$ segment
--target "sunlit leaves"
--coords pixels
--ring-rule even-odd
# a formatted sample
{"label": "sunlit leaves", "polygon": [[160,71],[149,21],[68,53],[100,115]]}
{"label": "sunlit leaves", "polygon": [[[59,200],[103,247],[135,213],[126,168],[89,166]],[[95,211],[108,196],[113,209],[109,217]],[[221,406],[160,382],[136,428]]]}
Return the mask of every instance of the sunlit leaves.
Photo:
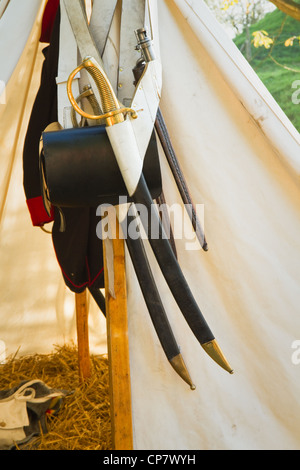
{"label": "sunlit leaves", "polygon": [[270,38],[267,32],[262,30],[263,31],[256,31],[252,33],[253,37],[254,37],[253,41],[252,41],[255,48],[262,47],[266,47],[264,48],[269,49],[273,43],[274,42],[272,38]]}
{"label": "sunlit leaves", "polygon": [[229,7],[234,6],[236,4],[238,4],[239,0],[222,0],[221,5],[221,9],[225,11],[229,9]]}
{"label": "sunlit leaves", "polygon": [[293,36],[289,38],[285,41],[285,46],[287,47],[292,46],[294,45],[294,41],[297,40],[299,41],[299,46],[300,44],[300,36]]}

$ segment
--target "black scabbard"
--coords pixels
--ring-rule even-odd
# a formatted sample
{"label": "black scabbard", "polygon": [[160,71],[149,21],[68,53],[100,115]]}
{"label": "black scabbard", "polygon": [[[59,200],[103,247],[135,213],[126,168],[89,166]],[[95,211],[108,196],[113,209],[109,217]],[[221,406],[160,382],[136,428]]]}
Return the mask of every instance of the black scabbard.
{"label": "black scabbard", "polygon": [[166,313],[148,260],[144,244],[140,236],[137,224],[136,215],[128,212],[127,217],[122,222],[123,232],[128,233],[129,226],[134,224],[134,232],[139,235],[134,238],[126,236],[126,243],[132,262],[142,293],[155,330],[164,352],[170,364],[179,376],[194,390],[195,388],[181,354]]}
{"label": "black scabbard", "polygon": [[179,192],[197,237],[200,244],[204,251],[208,251],[208,246],[204,232],[200,222],[185,179],[172,144],[167,128],[160,109],[158,108],[155,124],[155,128],[163,149],[170,168],[171,170]]}
{"label": "black scabbard", "polygon": [[[126,243],[139,284],[145,301],[154,327],[163,349],[169,361],[170,360],[181,352],[180,351],[170,325],[153,276],[142,239],[138,236],[134,239],[127,236],[126,239]],[[126,219],[121,223],[125,234],[127,232],[130,225],[132,230],[133,223],[136,227],[136,217],[128,213]]]}
{"label": "black scabbard", "polygon": [[[214,336],[211,331],[200,309],[195,300],[173,251],[153,202],[152,198],[143,175],[142,174],[134,194],[132,196],[136,204],[143,204],[147,209],[147,211],[142,211],[140,215],[141,221],[147,234],[149,242],[159,265],[162,273],[172,293],[175,300],[191,329],[201,345],[214,340]],[[154,225],[159,228],[159,237],[152,237],[151,228]]]}

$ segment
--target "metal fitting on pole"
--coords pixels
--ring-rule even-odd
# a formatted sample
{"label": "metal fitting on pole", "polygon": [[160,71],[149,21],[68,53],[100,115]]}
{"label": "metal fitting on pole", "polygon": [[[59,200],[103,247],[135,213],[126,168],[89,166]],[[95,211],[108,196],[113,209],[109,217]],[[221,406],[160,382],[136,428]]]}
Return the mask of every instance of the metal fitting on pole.
{"label": "metal fitting on pole", "polygon": [[156,58],[153,46],[152,41],[148,36],[147,34],[147,30],[145,28],[141,28],[134,31],[137,39],[138,45],[137,43],[136,49],[140,51],[145,61],[148,62],[152,61]]}

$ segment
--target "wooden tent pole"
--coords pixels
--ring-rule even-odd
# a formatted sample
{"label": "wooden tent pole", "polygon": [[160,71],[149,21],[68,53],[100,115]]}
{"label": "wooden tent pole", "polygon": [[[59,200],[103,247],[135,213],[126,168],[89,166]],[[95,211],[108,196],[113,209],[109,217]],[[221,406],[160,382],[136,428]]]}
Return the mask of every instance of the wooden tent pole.
{"label": "wooden tent pole", "polygon": [[81,293],[75,293],[76,317],[77,332],[78,352],[78,358],[79,372],[80,380],[83,381],[89,378],[91,373],[91,369],[89,349],[88,317],[88,308],[87,291],[85,290]]}
{"label": "wooden tent pole", "polygon": [[[110,381],[111,416],[112,428],[113,450],[133,450],[132,421],[130,374],[128,331],[127,302],[126,288],[125,257],[124,240],[119,238],[119,225],[117,222],[115,238],[112,240],[113,256],[113,263],[114,291],[112,296],[110,289],[106,288],[106,303],[107,335]],[[105,286],[109,286],[109,280],[105,244],[103,242]]]}
{"label": "wooden tent pole", "polygon": [[[115,238],[112,239],[113,257],[113,267],[114,291],[113,296],[108,288],[105,289],[106,295],[107,342],[109,363],[110,385],[111,417],[113,448],[117,450],[133,450],[132,418],[130,374],[127,305],[125,259],[124,240],[119,238],[119,224],[117,224]],[[88,307],[87,290],[82,291],[84,292],[75,294],[78,353],[78,361],[80,380],[83,381],[89,378],[91,373],[91,366],[89,348],[88,319]],[[109,285],[108,266],[106,256],[105,243],[103,243],[105,287]]]}

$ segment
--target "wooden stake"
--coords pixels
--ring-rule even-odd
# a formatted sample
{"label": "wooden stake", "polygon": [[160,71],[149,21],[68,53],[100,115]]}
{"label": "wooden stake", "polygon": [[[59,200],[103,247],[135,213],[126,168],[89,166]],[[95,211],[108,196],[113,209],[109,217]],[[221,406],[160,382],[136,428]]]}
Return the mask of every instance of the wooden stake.
{"label": "wooden stake", "polygon": [[104,257],[104,268],[106,292],[106,307],[108,351],[110,378],[111,414],[112,427],[113,445],[114,450],[133,450],[131,397],[130,372],[128,334],[127,300],[126,289],[125,262],[124,240],[119,238],[119,225],[117,221],[115,238],[111,240],[113,249],[113,272],[114,291],[113,296],[110,292],[108,270],[106,255],[105,243],[103,243]]}
{"label": "wooden stake", "polygon": [[85,290],[81,293],[75,293],[76,313],[77,332],[78,350],[78,354],[79,372],[80,380],[83,381],[89,378],[91,373],[91,369],[89,349],[89,343],[88,320],[88,310],[87,291]]}

